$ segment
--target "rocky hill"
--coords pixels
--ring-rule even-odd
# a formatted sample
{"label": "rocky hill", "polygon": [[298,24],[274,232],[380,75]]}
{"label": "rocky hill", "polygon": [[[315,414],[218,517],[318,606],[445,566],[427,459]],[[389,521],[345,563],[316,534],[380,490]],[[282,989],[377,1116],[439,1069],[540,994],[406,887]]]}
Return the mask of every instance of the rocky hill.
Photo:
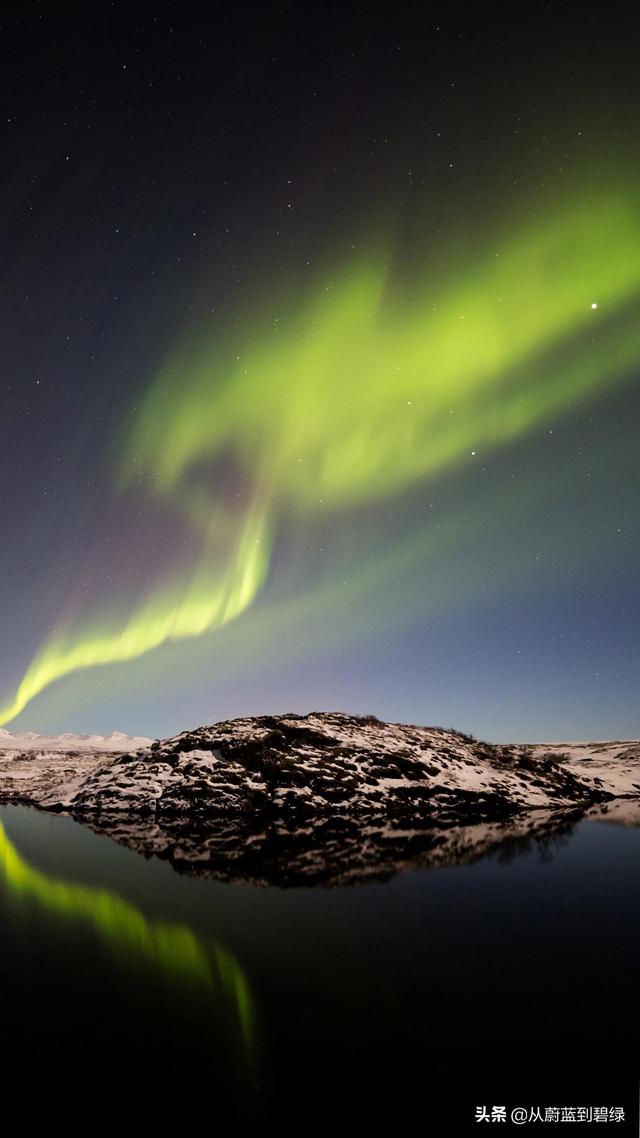
{"label": "rocky hill", "polygon": [[[201,819],[227,815],[291,819],[322,816],[388,817],[415,825],[428,823],[443,826],[509,817],[527,810],[588,806],[623,794],[640,795],[637,745],[624,744],[634,752],[631,767],[639,781],[618,787],[603,762],[581,763],[564,752],[482,743],[452,730],[382,722],[372,717],[358,717],[341,713],[314,713],[237,719],[189,731],[112,758],[99,757],[89,773],[45,787],[32,786],[29,797],[40,805],[81,814],[120,814]],[[615,753],[607,753],[608,765],[620,763],[620,743]]]}

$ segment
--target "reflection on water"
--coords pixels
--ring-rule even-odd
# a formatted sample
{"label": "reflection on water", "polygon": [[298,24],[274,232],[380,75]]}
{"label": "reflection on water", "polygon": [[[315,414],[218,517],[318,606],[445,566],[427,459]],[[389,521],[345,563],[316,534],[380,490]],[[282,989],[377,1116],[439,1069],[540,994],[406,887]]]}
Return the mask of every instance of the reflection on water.
{"label": "reflection on water", "polygon": [[431,824],[417,830],[384,818],[374,821],[350,817],[306,819],[288,826],[279,821],[267,825],[259,818],[257,827],[245,816],[220,817],[207,825],[188,819],[81,815],[82,824],[146,857],[156,856],[169,861],[178,872],[238,884],[287,887],[359,885],[387,881],[403,871],[468,864],[492,854],[506,861],[544,847],[550,857],[553,846],[569,835],[585,812],[578,808],[570,810],[534,811],[503,821],[443,827]]}
{"label": "reflection on water", "polygon": [[[207,1128],[235,1135],[385,1134],[414,1132],[416,1111],[424,1136],[474,1133],[473,1103],[531,1102],[616,1103],[636,1110],[638,1061],[632,1041],[640,1012],[640,901],[636,887],[640,832],[628,803],[579,822],[571,816],[521,819],[515,828],[474,827],[414,837],[401,831],[279,834],[275,844],[248,832],[235,848],[233,830],[224,825],[199,848],[208,874],[224,865],[237,886],[197,874],[187,834],[146,829],[116,832],[120,845],[70,820],[15,807],[1,809],[6,829],[0,832],[0,967],[5,978],[0,1062],[6,1087],[31,1106],[34,1078],[45,1111],[106,1102],[120,1125],[130,1121],[132,1087],[145,1125],[175,1119],[182,1125],[204,1109]],[[144,851],[162,855],[144,859],[124,843]],[[289,888],[263,887],[279,877]]]}
{"label": "reflection on water", "polygon": [[[148,919],[139,909],[111,890],[72,883],[47,874],[31,865],[20,854],[0,821],[0,874],[6,901],[19,925],[26,915],[24,906],[31,904],[57,922],[86,924],[111,951],[126,972],[129,965],[141,965],[163,983],[161,989],[169,996],[164,1010],[166,1014],[172,996],[184,1005],[195,1000],[199,1013],[211,1032],[220,1034],[218,1042],[231,1051],[242,1051],[249,1071],[253,1064],[253,1012],[249,986],[242,969],[232,955],[218,941],[201,939],[187,926]],[[133,1027],[124,1019],[120,1027],[124,1033]],[[80,959],[77,966],[81,972],[86,962]]]}
{"label": "reflection on water", "polygon": [[241,1030],[249,1045],[251,1038],[251,999],[246,979],[233,957],[217,943],[208,953],[189,928],[150,922],[138,910],[115,894],[103,889],[93,889],[54,879],[35,869],[23,860],[0,823],[0,866],[8,894],[15,893],[31,898],[47,909],[64,918],[86,919],[119,952],[143,956],[149,963],[170,978],[181,974],[200,985],[210,999],[225,997],[235,1009]]}

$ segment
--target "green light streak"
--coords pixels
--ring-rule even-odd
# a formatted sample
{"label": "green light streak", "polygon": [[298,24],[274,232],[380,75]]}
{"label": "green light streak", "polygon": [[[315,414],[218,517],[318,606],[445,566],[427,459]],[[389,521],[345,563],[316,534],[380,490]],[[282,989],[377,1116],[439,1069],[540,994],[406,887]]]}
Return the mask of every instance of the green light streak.
{"label": "green light streak", "polygon": [[148,921],[141,912],[111,891],[72,884],[47,876],[23,860],[0,823],[0,872],[9,891],[17,896],[33,899],[44,909],[60,917],[89,922],[99,935],[116,949],[130,957],[141,957],[172,981],[182,978],[198,985],[213,999],[222,995],[232,1010],[247,1047],[252,1041],[252,1020],[251,997],[245,976],[235,959],[223,948],[215,943],[212,958],[189,928]]}
{"label": "green light streak", "polygon": [[[51,637],[31,663],[14,697],[0,715],[0,724],[11,721],[49,684],[80,669],[137,658],[168,641],[195,637],[226,624],[253,603],[268,574],[271,542],[283,517],[313,517],[383,500],[470,461],[474,450],[488,451],[520,437],[550,417],[625,376],[640,358],[640,342],[633,306],[640,290],[640,232],[637,196],[612,176],[606,188],[587,189],[545,207],[537,201],[535,219],[514,225],[506,236],[488,238],[483,252],[463,258],[461,267],[428,272],[404,305],[393,299],[393,271],[374,257],[364,258],[310,290],[307,300],[254,325],[240,345],[218,337],[180,346],[151,386],[125,432],[117,473],[120,489],[132,492],[141,476],[156,498],[204,532],[202,555],[190,578],[152,592],[125,622],[112,620]],[[202,473],[226,461],[250,488],[248,504],[224,507]],[[451,263],[460,266],[459,241],[451,241]],[[223,546],[224,569],[214,571]]]}
{"label": "green light streak", "polygon": [[269,542],[266,517],[252,512],[247,519],[228,566],[223,572],[216,574],[205,555],[188,582],[177,581],[174,587],[155,592],[134,613],[123,626],[114,628],[98,625],[86,629],[79,639],[68,639],[63,635],[53,636],[34,659],[17,690],[14,700],[1,714],[0,722],[8,722],[19,714],[35,696],[54,681],[74,672],[95,666],[132,660],[169,641],[195,637],[229,622],[250,604],[264,580],[268,568]]}
{"label": "green light streak", "polygon": [[[269,486],[277,502],[314,512],[382,498],[464,459],[474,446],[499,443],[519,436],[574,397],[613,377],[639,357],[638,338],[632,325],[623,338],[616,326],[613,342],[605,326],[640,287],[640,233],[638,203],[628,192],[610,192],[581,202],[569,202],[492,248],[443,285],[427,281],[419,302],[412,296],[410,313],[386,313],[385,294],[391,272],[378,264],[352,265],[331,288],[321,285],[289,327],[284,321],[240,347],[234,364],[223,363],[210,343],[195,352],[182,349],[153,386],[132,425],[122,469],[123,481],[142,468],[152,476],[159,496],[175,497],[196,463],[231,449],[259,484]],[[587,331],[606,340],[606,359],[599,359],[597,368],[585,368],[584,356],[551,383],[535,363],[541,355]],[[536,370],[514,381],[514,375],[528,361]]]}

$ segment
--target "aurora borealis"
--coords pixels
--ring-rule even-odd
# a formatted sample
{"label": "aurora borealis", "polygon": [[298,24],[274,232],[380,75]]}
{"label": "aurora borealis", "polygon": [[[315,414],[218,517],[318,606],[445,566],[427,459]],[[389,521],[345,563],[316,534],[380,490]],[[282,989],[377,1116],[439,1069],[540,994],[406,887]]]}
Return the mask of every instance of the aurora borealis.
{"label": "aurora borealis", "polygon": [[[45,69],[52,96],[44,127],[27,99],[15,114],[34,144],[30,159],[17,161],[6,198],[15,220],[5,357],[3,580],[0,723],[51,730],[120,728],[155,734],[238,714],[338,706],[423,723],[447,723],[495,738],[633,735],[637,640],[636,416],[639,409],[640,192],[629,90],[618,39],[604,40],[599,66],[573,36],[570,69],[561,45],[569,30],[559,13],[527,44],[518,26],[497,84],[491,57],[471,74],[459,39],[487,46],[491,30],[470,17],[461,33],[454,10],[424,20],[427,75],[409,22],[397,28],[398,54],[382,63],[391,105],[372,81],[380,56],[354,15],[337,47],[334,25],[293,27],[282,15],[270,32],[276,76],[266,74],[265,24],[257,17],[206,101],[207,52],[223,53],[182,25],[135,30],[136,52],[111,76],[112,47],[65,81]],[[324,44],[307,76],[299,74],[300,47],[314,31]],[[544,99],[532,81],[538,55],[548,62]],[[295,76],[301,93],[294,109],[285,98]],[[617,90],[605,85],[615,57]]]}
{"label": "aurora borealis", "polygon": [[145,958],[151,968],[167,978],[167,988],[177,977],[192,984],[211,1003],[226,1001],[249,1054],[251,1047],[252,1014],[251,997],[245,976],[235,959],[220,944],[203,945],[190,928],[150,921],[137,909],[115,893],[52,878],[24,860],[6,833],[4,826],[0,821],[0,881],[12,904],[31,902],[45,912],[51,912],[64,918],[88,923],[119,955]]}

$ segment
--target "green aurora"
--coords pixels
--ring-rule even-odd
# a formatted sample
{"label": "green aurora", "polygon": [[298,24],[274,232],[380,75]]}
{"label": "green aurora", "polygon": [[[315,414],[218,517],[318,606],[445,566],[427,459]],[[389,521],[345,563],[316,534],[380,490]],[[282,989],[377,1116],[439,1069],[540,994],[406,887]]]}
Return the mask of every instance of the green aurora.
{"label": "green aurora", "polygon": [[20,855],[0,822],[0,871],[10,896],[33,900],[43,909],[59,917],[88,922],[107,943],[128,958],[141,957],[173,983],[180,979],[196,985],[214,1004],[222,999],[231,1010],[246,1048],[251,1050],[253,1017],[249,987],[240,966],[222,946],[215,944],[209,953],[190,929],[161,922],[151,922],[136,908],[109,890],[92,888],[55,879],[30,866]]}
{"label": "green aurora", "polygon": [[[634,305],[640,291],[640,202],[626,180],[613,177],[561,199],[555,194],[529,211],[529,218],[483,240],[483,249],[462,254],[452,238],[449,268],[446,243],[404,301],[394,289],[392,260],[375,253],[354,259],[310,289],[302,302],[286,304],[255,322],[239,344],[234,336],[206,333],[179,344],[124,426],[116,457],[115,481],[121,493],[134,496],[142,479],[158,505],[188,525],[197,538],[200,550],[190,569],[151,589],[125,617],[106,614],[56,631],[45,640],[0,716],[0,723],[10,722],[49,684],[82,669],[133,660],[168,642],[191,639],[223,627],[246,611],[265,585],[280,528],[394,499],[506,444],[588,397],[625,380],[640,357]],[[230,494],[221,470],[234,472],[236,490]],[[431,551],[426,559],[424,587],[428,592]]]}

